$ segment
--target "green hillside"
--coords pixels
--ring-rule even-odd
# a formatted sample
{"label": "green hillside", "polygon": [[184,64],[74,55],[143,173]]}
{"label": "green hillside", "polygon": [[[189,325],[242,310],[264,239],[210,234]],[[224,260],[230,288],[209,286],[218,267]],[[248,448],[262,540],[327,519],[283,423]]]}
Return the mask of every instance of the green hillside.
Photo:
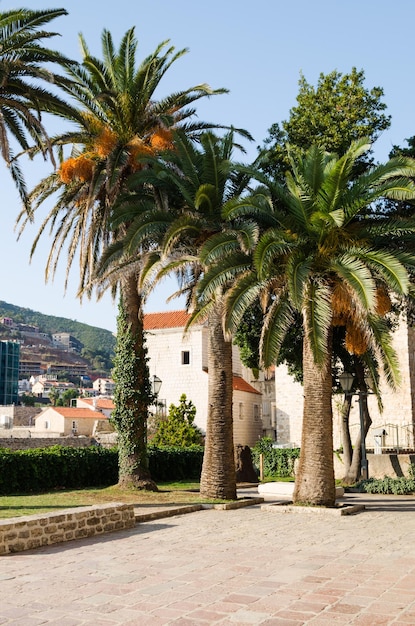
{"label": "green hillside", "polygon": [[112,358],[115,346],[115,336],[108,330],[92,326],[62,317],[51,316],[40,313],[27,308],[19,307],[0,300],[0,318],[9,317],[13,319],[13,321],[32,325],[39,327],[39,331],[50,334],[60,332],[68,332],[84,344],[85,350],[93,354],[101,354],[107,357]]}

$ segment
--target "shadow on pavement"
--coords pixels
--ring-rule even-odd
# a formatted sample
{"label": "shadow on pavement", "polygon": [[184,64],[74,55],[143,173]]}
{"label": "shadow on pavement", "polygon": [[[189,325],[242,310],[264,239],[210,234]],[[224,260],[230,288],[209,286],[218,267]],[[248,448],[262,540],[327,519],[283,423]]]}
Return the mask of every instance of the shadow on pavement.
{"label": "shadow on pavement", "polygon": [[360,493],[348,493],[339,501],[356,504],[364,504],[367,511],[389,512],[412,513],[415,511],[415,497],[411,495],[404,496],[394,495],[384,495]]}

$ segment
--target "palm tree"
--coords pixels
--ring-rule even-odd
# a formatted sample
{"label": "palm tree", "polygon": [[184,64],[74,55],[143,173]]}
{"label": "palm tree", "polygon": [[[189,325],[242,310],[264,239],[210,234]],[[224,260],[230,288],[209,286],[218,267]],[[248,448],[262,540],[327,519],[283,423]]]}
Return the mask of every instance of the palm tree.
{"label": "palm tree", "polygon": [[42,121],[41,113],[53,113],[57,115],[68,115],[69,106],[54,93],[44,88],[44,83],[60,84],[64,78],[46,68],[45,64],[56,64],[67,68],[72,62],[57,51],[51,50],[40,45],[41,41],[57,35],[57,33],[43,30],[43,26],[59,16],[68,14],[65,9],[55,9],[36,11],[25,9],[19,9],[0,13],[0,145],[1,155],[8,167],[27,211],[30,210],[23,174],[14,154],[11,141],[14,141],[23,151],[28,152],[30,147],[29,140],[33,141],[36,147],[45,156],[47,152],[53,160],[47,133]]}
{"label": "palm tree", "polygon": [[[410,222],[362,216],[369,205],[383,197],[407,199],[415,197],[415,186],[409,178],[415,175],[415,162],[408,159],[394,159],[383,165],[376,166],[356,178],[353,173],[356,162],[370,146],[365,140],[354,142],[344,156],[329,155],[316,145],[309,149],[304,157],[292,162],[292,171],[288,172],[285,186],[274,185],[272,192],[273,203],[262,194],[256,200],[255,220],[261,225],[261,212],[268,225],[252,252],[252,265],[248,271],[241,265],[232,272],[232,259],[228,254],[211,266],[199,295],[202,301],[210,296],[211,285],[227,283],[232,276],[234,284],[226,296],[226,329],[236,329],[245,310],[259,297],[266,311],[261,340],[261,355],[263,366],[275,363],[283,340],[299,312],[302,316],[304,333],[303,356],[304,404],[301,449],[294,496],[294,502],[333,507],[335,501],[332,431],[332,329],[336,324],[346,327],[345,346],[350,353],[361,355],[369,350],[378,355],[390,384],[398,381],[397,360],[391,344],[391,333],[385,321],[385,300],[390,301],[390,294],[406,295],[412,290],[408,270],[414,268],[415,256],[407,250],[413,250],[415,230]],[[227,218],[240,219],[246,215],[246,210],[236,207],[227,212]]]}
{"label": "palm tree", "polygon": [[[58,194],[57,200],[41,225],[32,248],[32,255],[40,238],[48,226],[54,235],[46,270],[46,278],[52,275],[63,251],[67,251],[67,276],[75,258],[79,255],[80,273],[79,295],[92,293],[95,283],[95,269],[99,258],[108,245],[123,235],[125,224],[115,230],[111,229],[113,206],[120,194],[126,191],[128,178],[143,167],[143,157],[156,155],[171,146],[173,129],[178,128],[190,134],[204,127],[203,122],[192,123],[195,112],[193,105],[200,98],[223,92],[203,84],[157,99],[155,93],[167,71],[187,50],[176,51],[164,41],[136,67],[137,42],[132,27],[123,38],[117,51],[110,33],[104,29],[102,36],[103,60],[91,56],[84,39],[80,37],[84,63],[68,69],[70,81],[64,88],[78,105],[76,128],[50,140],[61,149],[61,163],[58,171],[41,181],[30,195],[35,210],[46,200]],[[149,475],[145,441],[145,427],[151,395],[145,381],[147,374],[143,327],[143,307],[144,295],[138,287],[141,265],[138,257],[136,262],[118,276],[113,286],[120,289],[120,308],[118,334],[118,352],[116,372],[118,390],[114,420],[119,433],[120,483],[143,488],[156,488]],[[71,155],[65,159],[64,148],[67,144],[73,147]],[[152,200],[164,203],[163,199],[154,192]],[[135,356],[132,360],[125,355],[133,352]],[[130,381],[119,379],[128,374]]]}
{"label": "palm tree", "polygon": [[[204,458],[201,477],[200,490],[205,497],[231,499],[236,498],[236,481],[233,444],[232,396],[233,392],[232,339],[225,336],[222,323],[223,313],[223,290],[213,291],[209,302],[199,311],[194,298],[195,291],[206,270],[201,254],[212,235],[220,236],[228,227],[222,217],[223,208],[238,201],[249,180],[248,176],[239,176],[231,159],[235,146],[234,131],[230,131],[220,138],[211,132],[203,132],[196,143],[181,133],[175,136],[174,151],[164,155],[164,167],[154,167],[148,172],[142,172],[129,182],[133,193],[136,179],[140,196],[144,178],[149,172],[151,184],[158,188],[163,188],[170,198],[170,212],[159,210],[151,204],[134,219],[134,210],[137,211],[137,200],[133,195],[127,196],[120,205],[117,220],[132,221],[126,239],[113,248],[114,258],[122,248],[121,267],[125,260],[134,256],[134,251],[143,247],[149,249],[151,241],[161,243],[160,252],[156,246],[143,269],[143,279],[156,273],[159,279],[172,271],[178,275],[181,294],[186,294],[188,307],[192,313],[190,323],[207,319],[208,331],[208,411]],[[243,233],[236,228],[232,231],[236,237],[242,237]],[[113,269],[113,258],[109,258],[109,267]],[[249,133],[237,131],[250,139]]]}

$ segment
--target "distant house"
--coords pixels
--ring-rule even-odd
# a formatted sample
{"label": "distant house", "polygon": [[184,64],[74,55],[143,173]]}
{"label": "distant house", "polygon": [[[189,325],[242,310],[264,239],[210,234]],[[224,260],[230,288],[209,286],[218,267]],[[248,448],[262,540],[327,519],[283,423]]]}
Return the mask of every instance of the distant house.
{"label": "distant house", "polygon": [[93,410],[89,408],[73,407],[51,407],[46,409],[35,418],[35,432],[39,437],[39,433],[45,433],[46,436],[52,433],[58,436],[66,436],[75,435],[92,436],[103,421],[108,422],[108,417],[102,413]]}
{"label": "distant house", "polygon": [[38,376],[44,373],[45,369],[42,365],[42,362],[39,360],[30,360],[25,358],[21,358],[19,364],[19,377],[26,376]]}
{"label": "distant house", "polygon": [[18,330],[23,334],[34,335],[38,335],[39,333],[39,327],[29,324],[22,323],[18,323],[17,326]]}
{"label": "distant house", "polygon": [[110,396],[114,394],[115,384],[113,380],[109,378],[98,378],[93,381],[92,385],[94,390],[98,392],[99,395],[108,395]]}
{"label": "distant house", "polygon": [[43,376],[32,385],[32,393],[40,398],[48,398],[52,389],[59,392],[59,396],[65,391],[69,389],[76,389],[75,385],[72,383],[45,379]]}
{"label": "distant house", "polygon": [[[158,400],[168,408],[171,403],[178,405],[181,394],[186,394],[188,400],[192,401],[196,407],[195,423],[202,431],[206,430],[208,407],[208,330],[206,324],[194,324],[185,335],[184,330],[189,317],[185,310],[160,313],[149,313],[144,316],[144,326],[149,359],[150,379],[155,376],[161,380],[161,387]],[[233,345],[233,392],[234,444],[253,445],[263,434],[261,415],[262,394],[246,380],[237,347]]]}
{"label": "distant house", "polygon": [[75,352],[80,352],[84,346],[83,344],[69,333],[67,332],[62,332],[60,333],[53,333],[52,336],[53,345],[56,347]]}
{"label": "distant house", "polygon": [[109,398],[93,397],[95,398],[76,398],[76,406],[80,408],[89,408],[96,412],[97,411],[102,413],[109,418],[111,414],[115,407],[113,400]]}
{"label": "distant house", "polygon": [[3,325],[9,328],[13,328],[16,326],[12,319],[12,318],[7,317],[3,317],[0,321]]}
{"label": "distant house", "polygon": [[22,393],[30,393],[31,391],[31,385],[28,379],[19,379],[18,383],[18,387],[19,395]]}
{"label": "distant house", "polygon": [[72,363],[66,362],[57,362],[53,363],[48,363],[47,368],[48,374],[54,374],[56,375],[64,373],[69,375],[74,376],[80,377],[86,374],[88,367],[87,363],[76,362]]}

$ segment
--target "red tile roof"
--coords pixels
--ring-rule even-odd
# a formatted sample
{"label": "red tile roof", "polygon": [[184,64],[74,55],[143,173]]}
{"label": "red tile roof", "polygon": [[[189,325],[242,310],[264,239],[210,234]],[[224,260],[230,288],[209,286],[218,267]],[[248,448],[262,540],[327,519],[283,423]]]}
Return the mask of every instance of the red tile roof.
{"label": "red tile roof", "polygon": [[262,395],[261,392],[256,389],[247,382],[241,377],[233,375],[233,390],[238,391],[246,392],[255,394]]}
{"label": "red tile roof", "polygon": [[93,411],[92,409],[75,407],[50,407],[65,418],[78,419],[108,419],[105,415],[101,413],[97,413],[97,411]]}
{"label": "red tile roof", "polygon": [[109,398],[81,398],[82,402],[84,402],[92,406],[94,406],[98,409],[111,409],[111,410],[115,408],[114,401]]}
{"label": "red tile roof", "polygon": [[179,311],[174,311],[154,313],[148,313],[144,315],[144,329],[147,330],[178,328],[185,327],[191,315],[184,310],[177,310]]}

